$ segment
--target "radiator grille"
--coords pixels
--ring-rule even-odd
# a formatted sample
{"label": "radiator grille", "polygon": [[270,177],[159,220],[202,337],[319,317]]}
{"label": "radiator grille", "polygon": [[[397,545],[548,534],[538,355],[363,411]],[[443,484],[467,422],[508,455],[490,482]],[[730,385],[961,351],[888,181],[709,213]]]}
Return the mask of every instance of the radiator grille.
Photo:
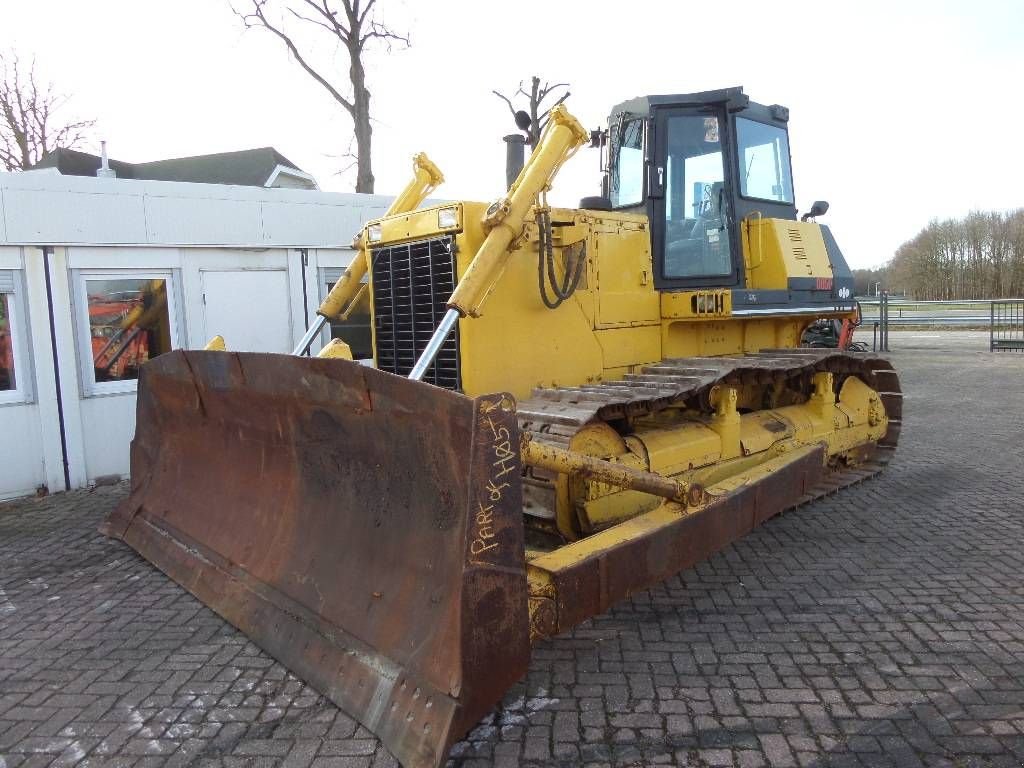
{"label": "radiator grille", "polygon": [[[372,270],[377,368],[403,376],[408,375],[446,311],[445,304],[455,287],[455,262],[453,240],[450,236],[377,248],[372,251]],[[450,390],[460,390],[458,331],[457,327],[442,347],[434,363],[422,380]]]}

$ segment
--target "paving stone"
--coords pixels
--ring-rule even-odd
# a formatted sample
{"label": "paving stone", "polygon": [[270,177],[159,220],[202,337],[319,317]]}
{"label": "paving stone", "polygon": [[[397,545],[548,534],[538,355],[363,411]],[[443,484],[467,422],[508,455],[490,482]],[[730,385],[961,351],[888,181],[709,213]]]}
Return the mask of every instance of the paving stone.
{"label": "paving stone", "polygon": [[[1024,475],[1019,468],[1024,396],[1024,358],[953,349],[944,352],[906,350],[893,354],[907,395],[902,443],[892,466],[879,477],[778,517],[709,560],[617,605],[562,637],[537,644],[527,677],[452,753],[450,766],[629,766],[633,765],[776,766],[1003,766],[1024,762],[1024,507]],[[373,736],[123,545],[97,534],[97,524],[126,493],[124,485],[0,505],[0,768],[99,766],[106,768],[313,768],[397,768],[397,763]]]}

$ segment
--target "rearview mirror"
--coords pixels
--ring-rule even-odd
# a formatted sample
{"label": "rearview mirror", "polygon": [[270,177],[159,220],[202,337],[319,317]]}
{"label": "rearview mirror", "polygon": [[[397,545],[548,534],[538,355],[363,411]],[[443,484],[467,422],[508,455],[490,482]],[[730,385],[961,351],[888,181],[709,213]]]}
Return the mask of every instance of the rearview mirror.
{"label": "rearview mirror", "polygon": [[801,221],[806,221],[810,218],[814,218],[825,214],[829,208],[829,203],[826,201],[820,201],[820,200],[813,203],[809,212],[804,214],[801,218]]}

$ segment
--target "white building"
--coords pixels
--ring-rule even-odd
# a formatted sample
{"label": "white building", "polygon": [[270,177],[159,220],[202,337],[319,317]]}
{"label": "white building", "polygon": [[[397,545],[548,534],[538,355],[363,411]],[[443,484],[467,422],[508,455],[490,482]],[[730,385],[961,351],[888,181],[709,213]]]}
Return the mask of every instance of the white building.
{"label": "white building", "polygon": [[[134,432],[137,365],[166,348],[202,348],[214,334],[224,335],[230,350],[289,352],[303,334],[326,290],[353,256],[349,243],[365,221],[382,214],[391,200],[380,196],[238,186],[64,176],[53,173],[0,174],[0,498],[77,488],[129,473],[129,444]],[[134,331],[125,318],[148,310],[156,320],[147,332]]]}

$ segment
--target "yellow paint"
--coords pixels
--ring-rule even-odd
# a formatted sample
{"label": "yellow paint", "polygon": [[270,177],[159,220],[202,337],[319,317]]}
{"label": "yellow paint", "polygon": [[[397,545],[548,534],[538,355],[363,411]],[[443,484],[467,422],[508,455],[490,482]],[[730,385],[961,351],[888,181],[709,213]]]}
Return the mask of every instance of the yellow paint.
{"label": "yellow paint", "polygon": [[316,357],[323,358],[353,360],[353,357],[350,346],[341,339],[335,338],[328,342],[320,351]]}
{"label": "yellow paint", "polygon": [[710,399],[715,411],[709,423],[710,428],[718,434],[721,440],[721,458],[726,459],[734,458],[741,454],[741,419],[737,409],[738,394],[736,388],[731,386],[717,385],[712,388]]}
{"label": "yellow paint", "polygon": [[743,351],[751,351],[765,349],[792,347],[797,346],[798,334],[791,339],[786,336],[784,332],[787,326],[792,325],[791,320],[780,323],[772,321],[754,321],[743,323]]}
{"label": "yellow paint", "polygon": [[[351,311],[350,304],[359,297],[361,282],[368,270],[366,228],[353,240],[353,248],[357,248],[358,252],[341,277],[335,284],[318,309],[318,314],[327,318],[336,318]],[[392,216],[416,209],[444,180],[443,175],[436,165],[422,152],[413,157],[413,177],[393,201],[386,213],[386,217]]]}
{"label": "yellow paint", "polygon": [[[471,397],[502,389],[524,399],[534,388],[576,386],[617,379],[655,361],[677,357],[726,355],[797,346],[802,330],[818,317],[844,317],[851,314],[821,309],[799,316],[734,317],[730,288],[661,292],[655,290],[649,226],[645,215],[614,212],[550,209],[555,271],[558,280],[582,258],[587,260],[576,292],[556,310],[545,308],[538,294],[538,229],[535,218],[558,169],[589,136],[580,123],[561,107],[555,109],[541,141],[508,194],[490,205],[470,202],[451,203],[415,211],[408,209],[377,221],[384,243],[401,243],[449,234],[455,240],[458,283],[448,305],[460,310],[459,335],[463,391]],[[769,219],[756,215],[741,223],[742,245],[750,289],[785,290],[791,277],[832,277],[832,273],[819,224]],[[457,223],[443,230],[438,224],[438,210],[455,207]],[[434,178],[418,169],[410,201]],[[367,245],[365,228],[360,245]]]}
{"label": "yellow paint", "polygon": [[[545,575],[568,569],[589,558],[612,549],[624,542],[643,538],[666,526],[676,523],[681,517],[700,512],[702,507],[688,508],[672,501],[664,501],[651,510],[610,528],[531,559],[528,564],[528,579],[531,591],[536,587],[542,592],[550,581]],[[735,474],[718,484],[707,488],[709,496],[726,493],[744,485],[750,484],[782,469],[789,464],[802,459],[815,450],[815,446],[807,446],[769,459]]]}
{"label": "yellow paint", "polygon": [[[379,221],[382,237],[380,242],[393,243],[420,240],[452,233],[457,233],[462,230],[464,217],[464,204],[460,202],[442,204],[400,215],[388,217]],[[443,229],[439,227],[438,213],[441,209],[456,209],[456,225]],[[378,243],[370,243],[372,249]]]}
{"label": "yellow paint", "polygon": [[661,316],[665,319],[685,319],[689,320],[722,318],[730,316],[732,311],[732,300],[731,291],[723,289],[712,290],[664,292],[660,295],[661,305]]}
{"label": "yellow paint", "polygon": [[492,203],[487,209],[483,222],[488,233],[462,271],[460,280],[447,305],[458,310],[461,316],[479,317],[483,303],[494,289],[513,252],[510,247],[521,235],[538,199],[549,188],[556,173],[574,152],[589,141],[589,133],[561,104],[552,109],[547,123],[534,151],[506,196]]}
{"label": "yellow paint", "polygon": [[628,328],[602,329],[594,333],[601,347],[605,369],[655,363],[661,361],[660,326],[653,325]]}
{"label": "yellow paint", "polygon": [[644,465],[662,474],[675,475],[717,461],[721,456],[721,437],[706,424],[698,421],[679,420],[675,423],[650,426],[645,424],[640,435],[635,435],[625,438],[631,452],[641,458]]}
{"label": "yellow paint", "polygon": [[[711,287],[694,290],[658,292],[655,287],[648,220],[643,214],[548,208],[544,198],[558,169],[587,137],[580,124],[559,108],[540,143],[509,193],[491,204],[461,202],[401,213],[378,221],[384,245],[447,235],[453,237],[458,281],[448,305],[458,309],[462,390],[471,397],[504,390],[519,399],[529,398],[536,387],[572,387],[616,380],[662,359],[729,355],[798,346],[801,331],[817,317],[844,317],[850,314],[822,308],[795,315],[734,316],[731,289]],[[635,485],[638,472],[685,483],[720,482],[762,469],[786,454],[823,443],[833,457],[882,437],[887,423],[877,393],[846,380],[837,403],[830,374],[818,374],[813,395],[787,390],[766,392],[756,382],[718,387],[711,397],[713,413],[699,413],[673,408],[654,416],[631,419],[623,436],[606,424],[589,425],[571,438],[567,455],[534,457],[523,488],[528,506],[569,540],[648,513],[661,502]],[[740,225],[748,289],[786,291],[791,278],[832,278],[832,270],[818,224],[766,219],[757,214]],[[553,311],[544,306],[538,291],[539,241],[538,210],[550,216],[554,278],[560,281],[585,259],[576,292]],[[438,225],[438,210],[455,206],[456,222],[445,230]],[[588,458],[615,465],[596,470]]]}
{"label": "yellow paint", "polygon": [[626,220],[611,226],[598,224],[590,240],[596,280],[597,296],[597,316],[595,326],[601,328],[646,324],[655,325],[660,323],[659,294],[653,289],[652,260],[650,249],[650,235],[644,223]]}
{"label": "yellow paint", "polygon": [[[569,386],[600,379],[604,368],[602,348],[594,331],[594,297],[591,288],[583,288],[556,310],[548,310],[539,299],[537,281],[537,234],[535,226],[528,226],[522,243],[511,255],[501,279],[501,288],[490,296],[479,319],[464,318],[459,321],[463,390],[473,396],[495,391],[509,391],[519,399],[527,398],[534,387]],[[466,231],[459,237],[458,272],[461,279],[471,254],[484,235],[480,221],[485,205],[466,206]],[[561,216],[561,211],[552,211],[552,217]]]}
{"label": "yellow paint", "polygon": [[712,356],[738,354],[743,352],[743,331],[744,323],[758,321],[708,320],[699,322],[689,321],[668,321],[663,324],[663,357],[668,358],[695,356]]}
{"label": "yellow paint", "polygon": [[[668,292],[655,292],[646,216],[626,213],[552,209],[556,277],[563,278],[566,268],[585,251],[587,262],[577,292],[558,309],[548,310],[538,296],[538,232],[533,213],[526,215],[523,231],[513,245],[498,282],[499,288],[491,293],[478,318],[463,318],[459,323],[463,391],[472,396],[502,390],[524,399],[537,387],[574,386],[617,379],[652,362],[678,357],[727,355],[798,346],[802,330],[818,316],[845,317],[848,313],[822,310],[802,316],[732,317],[732,291],[721,289]],[[483,223],[489,206],[477,202],[458,203],[457,273],[461,282],[488,233]],[[450,203],[381,220],[385,243],[438,237],[437,211]],[[818,224],[799,223],[804,243],[814,239],[806,231],[818,231]],[[760,225],[778,233],[785,222],[763,219]],[[766,257],[764,274],[770,274],[771,258]],[[779,284],[766,287],[786,287],[784,277]]]}
{"label": "yellow paint", "polygon": [[222,335],[215,335],[204,347],[205,350],[214,351],[227,351],[225,340]]}
{"label": "yellow paint", "polygon": [[418,206],[439,186],[444,182],[443,172],[429,159],[425,153],[419,153],[413,156],[413,177],[392,203],[385,215],[389,215],[414,209]]}
{"label": "yellow paint", "polygon": [[[736,410],[739,394],[736,386],[715,386],[710,397],[715,411],[711,416],[675,410],[637,420],[632,434],[622,439],[605,425],[588,425],[570,446],[573,452],[586,453],[635,472],[647,472],[695,485],[710,486],[744,474],[782,454],[790,454],[803,448],[824,445],[828,457],[839,456],[880,439],[889,427],[879,395],[857,378],[847,378],[836,400],[831,373],[817,373],[814,377],[815,392],[806,402],[769,408],[741,415]],[[559,476],[558,528],[570,541],[578,535],[565,527],[575,521],[566,515],[574,508],[583,535],[601,530],[647,512],[653,506],[652,495],[599,479]]]}
{"label": "yellow paint", "polygon": [[638,469],[625,463],[602,460],[579,452],[566,450],[552,445],[531,440],[528,435],[524,435],[522,450],[524,463],[561,474],[577,473],[596,483],[622,489],[639,490],[684,503],[689,486],[685,483],[670,479],[659,474]]}
{"label": "yellow paint", "polygon": [[832,278],[833,274],[820,226],[815,223],[775,219],[765,219],[758,216],[751,216],[744,220],[740,226],[744,258],[747,269],[747,287],[753,289],[787,289],[789,278]]}

